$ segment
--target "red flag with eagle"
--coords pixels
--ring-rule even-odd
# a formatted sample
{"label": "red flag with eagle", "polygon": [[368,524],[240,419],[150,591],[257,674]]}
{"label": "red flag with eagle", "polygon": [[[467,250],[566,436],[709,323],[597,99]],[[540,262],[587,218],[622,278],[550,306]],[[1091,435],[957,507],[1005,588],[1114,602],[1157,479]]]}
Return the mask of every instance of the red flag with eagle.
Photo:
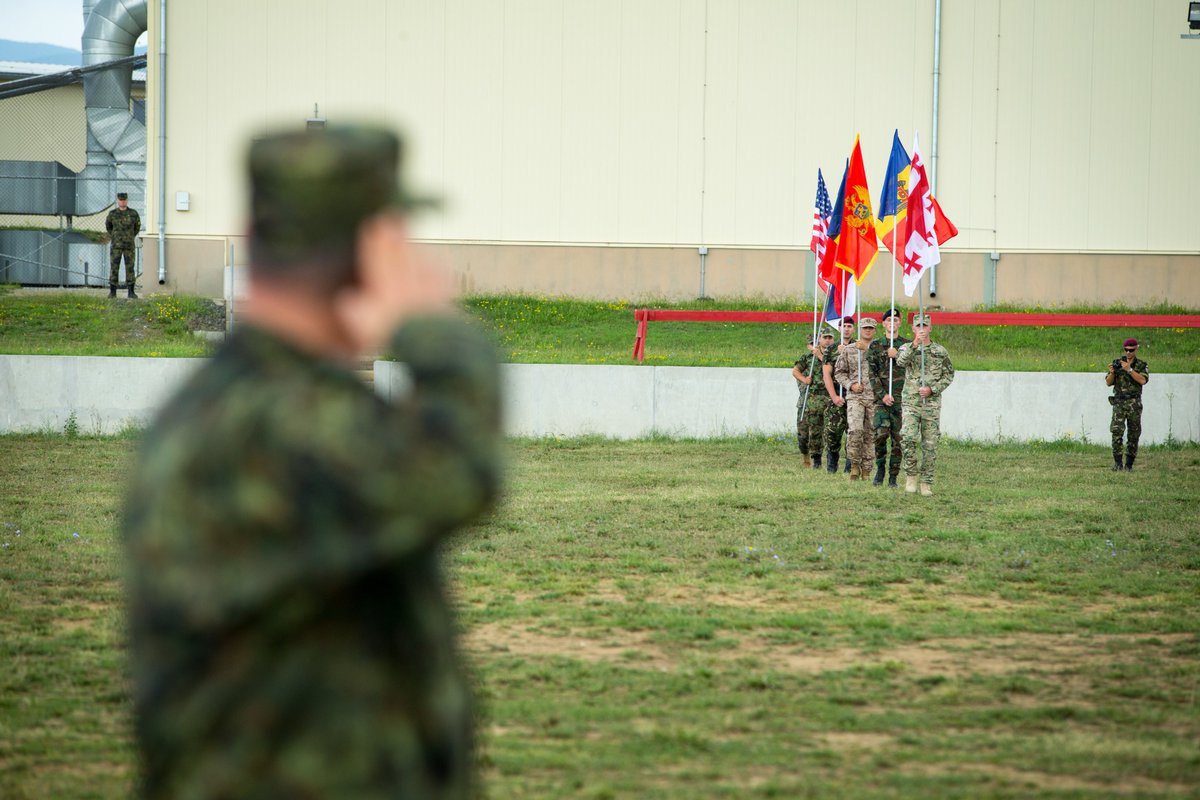
{"label": "red flag with eagle", "polygon": [[868,273],[878,253],[878,246],[868,186],[861,151],[859,138],[857,134],[847,173],[843,208],[834,208],[834,213],[842,215],[841,234],[838,239],[835,260],[836,266],[851,273],[859,285]]}

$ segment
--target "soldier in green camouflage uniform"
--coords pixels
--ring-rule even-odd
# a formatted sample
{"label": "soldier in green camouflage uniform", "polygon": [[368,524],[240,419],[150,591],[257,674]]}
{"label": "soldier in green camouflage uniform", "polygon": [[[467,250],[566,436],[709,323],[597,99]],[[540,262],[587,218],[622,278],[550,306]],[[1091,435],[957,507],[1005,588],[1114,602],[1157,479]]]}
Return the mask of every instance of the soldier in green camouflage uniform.
{"label": "soldier in green camouflage uniform", "polygon": [[[823,379],[830,402],[826,410],[825,420],[824,443],[827,461],[827,471],[832,474],[837,472],[842,439],[847,427],[847,411],[841,389],[837,388],[833,378],[833,370],[837,356],[847,347],[852,346],[855,330],[855,321],[853,317],[847,316],[842,319],[841,326],[842,339],[840,343],[830,343],[824,352],[823,369]],[[848,452],[843,472],[850,472],[851,465]]]}
{"label": "soldier in green camouflage uniform", "polygon": [[[884,371],[885,394],[876,408],[873,422],[875,430],[875,459],[876,471],[873,481],[873,485],[882,485],[886,469],[889,487],[895,488],[902,461],[901,431],[902,427],[902,405],[899,399],[903,393],[905,370],[895,366],[895,357],[900,347],[912,340],[898,335],[901,319],[900,313],[894,308],[884,313],[883,324],[888,335],[872,341],[872,347],[890,355]],[[888,445],[891,441],[891,461],[889,466],[887,462]],[[886,384],[890,373],[891,379],[890,392]]]}
{"label": "soldier in green camouflage uniform", "polygon": [[128,297],[135,298],[136,266],[135,250],[136,238],[141,229],[140,217],[137,211],[128,207],[128,193],[117,193],[117,208],[110,211],[105,220],[105,226],[111,242],[109,293],[110,298],[115,297],[119,279],[119,270],[122,259],[124,259],[127,279]]}
{"label": "soldier in green camouflage uniform", "polygon": [[913,320],[914,341],[899,348],[896,364],[907,371],[902,398],[902,453],[906,482],[905,491],[911,493],[918,491],[918,469],[920,494],[931,496],[940,430],[941,396],[954,378],[954,370],[948,353],[943,346],[930,342],[929,335],[932,323],[929,315],[916,315]]}
{"label": "soldier in green camouflage uniform", "polygon": [[[1109,398],[1113,408],[1110,428],[1112,439],[1113,471],[1132,470],[1137,454],[1141,428],[1142,400],[1142,388],[1149,379],[1148,364],[1136,357],[1139,342],[1131,337],[1123,343],[1125,356],[1110,363],[1106,377],[1106,384],[1113,387],[1113,395]],[[1127,442],[1124,447],[1124,465],[1122,461],[1122,441],[1127,429]]]}
{"label": "soldier in green camouflage uniform", "polygon": [[[826,329],[819,334],[817,345],[809,344],[810,353],[797,360],[793,368],[793,377],[797,380],[799,389],[797,428],[801,452],[806,454],[804,464],[818,470],[821,466],[826,414],[830,403],[823,384],[823,355],[825,348],[832,344],[833,334]],[[803,412],[803,434],[801,434],[800,412]]]}
{"label": "soldier in green camouflage uniform", "polygon": [[[399,186],[400,141],[384,129],[353,127],[267,136],[250,146],[252,284],[236,331],[220,352],[171,400],[145,437],[124,519],[124,533],[131,561],[129,611],[136,731],[143,771],[141,795],[153,798],[467,798],[473,792],[472,704],[458,657],[439,555],[447,536],[489,507],[500,482],[499,367],[486,337],[452,315],[448,282],[419,259],[407,237],[403,213],[419,202]],[[402,399],[385,403],[355,377],[353,359],[382,346],[409,366],[412,387]]]}
{"label": "soldier in green camouflage uniform", "polygon": [[[821,358],[818,348],[810,336],[807,346],[808,352],[794,362],[792,374],[797,383],[799,394],[797,402],[797,438],[799,451],[803,457],[804,467],[820,466],[823,437],[824,411],[827,401],[821,381]],[[832,340],[832,333],[823,333],[820,337]]]}

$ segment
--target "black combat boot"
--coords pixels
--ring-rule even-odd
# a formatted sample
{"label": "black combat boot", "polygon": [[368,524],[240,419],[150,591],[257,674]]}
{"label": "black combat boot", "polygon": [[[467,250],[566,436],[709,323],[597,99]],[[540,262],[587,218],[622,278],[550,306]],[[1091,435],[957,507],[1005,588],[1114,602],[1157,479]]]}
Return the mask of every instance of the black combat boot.
{"label": "black combat boot", "polygon": [[1128,471],[1132,471],[1134,463],[1136,456],[1127,454],[1125,460],[1125,464],[1124,469]]}
{"label": "black combat boot", "polygon": [[837,451],[829,451],[827,454],[827,472],[832,474],[837,472],[839,456]]}
{"label": "black combat boot", "polygon": [[128,291],[127,296],[131,299],[138,299],[138,297],[135,293],[134,288],[135,288],[133,283],[128,284]]}
{"label": "black combat boot", "polygon": [[110,284],[108,297],[111,299],[116,297],[116,288],[117,288],[115,284]]}
{"label": "black combat boot", "polygon": [[1120,453],[1114,452],[1113,457],[1115,462],[1113,468],[1112,466],[1112,471],[1121,471],[1125,468],[1122,463],[1122,458]]}
{"label": "black combat boot", "polygon": [[822,461],[820,451],[819,451],[812,456],[812,465],[814,469],[821,469]]}
{"label": "black combat boot", "polygon": [[889,476],[888,480],[888,484],[889,488],[897,488],[897,475],[893,475],[895,474]]}
{"label": "black combat boot", "polygon": [[900,460],[893,456],[890,463],[888,486],[891,488],[897,488],[897,478],[901,467]]}
{"label": "black combat boot", "polygon": [[885,470],[884,461],[880,459],[877,463],[877,468],[873,480],[873,485],[880,486],[883,484]]}

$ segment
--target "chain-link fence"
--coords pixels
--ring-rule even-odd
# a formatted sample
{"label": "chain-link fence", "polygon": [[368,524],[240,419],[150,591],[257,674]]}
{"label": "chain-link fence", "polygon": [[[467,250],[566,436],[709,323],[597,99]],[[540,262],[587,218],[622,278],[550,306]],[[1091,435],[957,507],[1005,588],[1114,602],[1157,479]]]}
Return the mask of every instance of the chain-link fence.
{"label": "chain-link fence", "polygon": [[40,285],[108,285],[108,252],[104,221],[118,191],[128,192],[131,205],[144,215],[145,180],[144,139],[144,73],[135,73],[129,109],[124,113],[137,122],[130,129],[142,132],[141,159],[120,161],[109,155],[100,166],[94,139],[89,152],[88,113],[85,104],[82,69],[50,76],[22,78],[0,84],[0,210],[0,282]]}

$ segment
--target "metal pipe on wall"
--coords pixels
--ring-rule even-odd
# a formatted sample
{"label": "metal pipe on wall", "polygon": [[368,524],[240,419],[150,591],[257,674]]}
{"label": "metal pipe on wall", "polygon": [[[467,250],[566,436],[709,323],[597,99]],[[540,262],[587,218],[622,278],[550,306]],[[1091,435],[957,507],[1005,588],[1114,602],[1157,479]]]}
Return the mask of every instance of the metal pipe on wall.
{"label": "metal pipe on wall", "polygon": [[158,231],[158,284],[165,284],[166,271],[165,256],[165,232],[166,198],[167,194],[165,181],[166,137],[165,129],[166,121],[166,0],[160,0],[158,20],[159,28],[159,52],[157,72],[158,90],[158,156],[156,165],[159,188]]}
{"label": "metal pipe on wall", "polygon": [[[930,165],[930,188],[932,196],[936,196],[937,186],[939,98],[940,58],[941,20],[941,0],[935,0],[934,40],[933,45],[932,126]],[[930,267],[929,294],[931,298],[936,297],[937,287],[937,264]]]}

